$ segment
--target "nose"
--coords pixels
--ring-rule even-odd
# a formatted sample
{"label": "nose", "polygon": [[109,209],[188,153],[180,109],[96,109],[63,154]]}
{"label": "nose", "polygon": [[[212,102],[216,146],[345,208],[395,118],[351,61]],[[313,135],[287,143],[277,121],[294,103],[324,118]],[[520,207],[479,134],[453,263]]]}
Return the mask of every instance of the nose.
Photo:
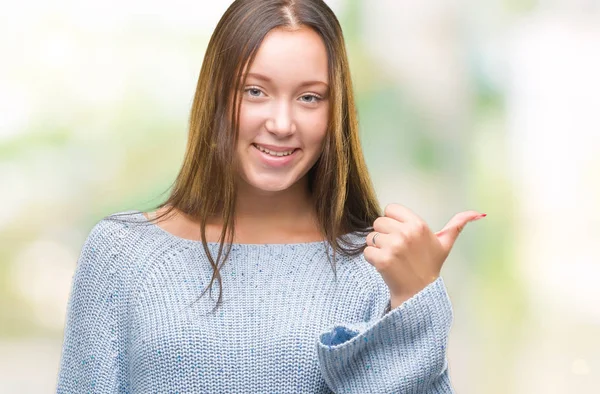
{"label": "nose", "polygon": [[295,132],[296,128],[293,118],[292,109],[291,105],[285,102],[278,102],[273,105],[271,113],[265,124],[266,129],[271,133],[276,134],[282,137],[293,134]]}

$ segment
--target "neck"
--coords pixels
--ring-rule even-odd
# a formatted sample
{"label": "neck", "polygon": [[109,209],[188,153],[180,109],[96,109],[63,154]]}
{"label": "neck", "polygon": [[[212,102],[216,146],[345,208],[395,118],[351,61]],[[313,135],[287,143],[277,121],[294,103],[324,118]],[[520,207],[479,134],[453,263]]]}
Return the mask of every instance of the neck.
{"label": "neck", "polygon": [[[238,188],[238,197],[236,201],[235,232],[234,242],[247,243],[280,243],[321,241],[323,237],[314,207],[313,201],[308,189],[308,182],[304,180],[283,191],[266,193],[255,189],[246,184]],[[173,231],[183,237],[193,237],[197,235],[199,221],[184,215],[175,222]],[[213,217],[207,221],[207,237],[210,243],[219,239],[223,224],[221,217]]]}
{"label": "neck", "polygon": [[238,190],[238,197],[236,203],[236,222],[241,223],[252,224],[259,223],[271,225],[306,222],[307,219],[314,219],[315,215],[313,201],[308,189],[307,179],[305,178],[289,188],[278,192],[267,192],[256,189],[241,181]]}

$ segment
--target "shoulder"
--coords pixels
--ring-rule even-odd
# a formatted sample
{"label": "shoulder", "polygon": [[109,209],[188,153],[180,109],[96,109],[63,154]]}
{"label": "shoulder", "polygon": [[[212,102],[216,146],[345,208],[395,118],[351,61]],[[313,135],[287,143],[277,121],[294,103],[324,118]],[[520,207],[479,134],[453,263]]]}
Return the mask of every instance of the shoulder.
{"label": "shoulder", "polygon": [[136,218],[135,213],[140,211],[124,211],[108,215],[96,222],[92,227],[86,238],[83,249],[86,250],[104,251],[113,250],[121,243],[120,240],[124,240],[129,234],[131,230],[131,225],[141,222]]}
{"label": "shoulder", "polygon": [[74,270],[68,310],[68,325],[73,327],[88,324],[95,324],[100,320],[104,324],[117,316],[128,311],[132,285],[134,281],[135,255],[131,253],[130,236],[127,223],[111,220],[105,217],[93,224],[83,244]]}
{"label": "shoulder", "polygon": [[140,211],[124,211],[106,216],[95,223],[87,235],[83,244],[79,258],[78,265],[82,269],[86,269],[86,266],[94,266],[94,270],[112,268],[122,268],[127,263],[127,259],[123,257],[133,250],[136,243],[133,228],[135,224],[141,222],[134,213]]}
{"label": "shoulder", "polygon": [[373,297],[383,297],[385,298],[389,296],[387,292],[388,289],[381,275],[376,269],[376,268],[367,261],[362,253],[361,253],[355,257],[350,258],[351,262],[350,269],[352,269],[357,277],[359,277],[361,282],[365,284],[367,290]]}
{"label": "shoulder", "polygon": [[[363,290],[373,303],[379,305],[386,305],[389,298],[389,289],[377,269],[366,260],[363,253],[361,252],[354,256],[347,256],[342,259],[344,270],[351,273],[355,280],[360,283]],[[360,245],[365,243],[364,237],[352,232],[346,238],[355,245]]]}
{"label": "shoulder", "polygon": [[[364,285],[363,289],[364,293],[369,300],[369,307],[371,316],[380,316],[384,313],[389,310],[389,306],[390,294],[389,289],[383,278],[376,268],[366,260],[362,252],[353,257],[349,257],[350,269],[354,271]],[[365,236],[355,232],[348,235],[347,239],[356,245],[366,244]]]}

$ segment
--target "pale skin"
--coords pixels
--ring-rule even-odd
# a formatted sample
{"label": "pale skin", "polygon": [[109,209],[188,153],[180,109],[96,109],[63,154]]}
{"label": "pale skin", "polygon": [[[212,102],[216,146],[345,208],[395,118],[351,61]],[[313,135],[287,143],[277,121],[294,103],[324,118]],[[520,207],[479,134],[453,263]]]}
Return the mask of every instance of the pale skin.
{"label": "pale skin", "polygon": [[[296,243],[320,241],[324,239],[319,228],[308,188],[307,173],[320,156],[328,125],[329,95],[327,53],[321,37],[309,28],[301,27],[297,29],[275,29],[266,36],[250,69],[246,69],[248,77],[242,93],[239,137],[236,152],[240,162],[234,243]],[[435,280],[458,235],[467,222],[475,220],[480,214],[474,211],[462,212],[454,216],[440,232],[433,233],[421,218],[407,208],[397,204],[389,204],[385,210],[385,215],[374,221],[374,232],[367,235],[367,246],[364,252],[365,260],[376,267],[390,290],[392,308],[396,307]],[[165,230],[181,238],[199,239],[199,222],[179,212],[159,224]],[[254,144],[264,144],[298,149],[292,162],[284,167],[271,167],[262,161]],[[217,242],[223,225],[216,219],[207,223],[207,241]],[[375,247],[371,241],[375,232],[379,232]]]}
{"label": "pale skin", "polygon": [[[465,211],[457,214],[439,231],[434,233],[429,227],[426,222],[408,208],[399,204],[388,204],[384,210],[384,216],[377,218],[373,225],[374,231],[367,235],[367,246],[364,251],[364,258],[375,267],[381,275],[390,290],[391,301],[390,305],[393,310],[438,278],[443,264],[450,252],[459,234],[468,222],[479,220],[487,215],[474,211]],[[373,237],[378,233],[375,243],[373,246]]]}
{"label": "pale skin", "polygon": [[[236,211],[235,243],[295,243],[319,241],[324,239],[319,229],[308,189],[307,173],[320,156],[328,122],[328,69],[326,49],[320,37],[311,29],[301,28],[296,30],[275,29],[266,36],[248,73],[248,77],[242,93],[239,139],[236,151],[241,163]],[[253,143],[298,147],[299,151],[292,165],[285,168],[270,168],[257,159]],[[160,223],[165,230],[186,238],[198,239],[199,223],[179,212],[174,218]],[[217,220],[207,223],[207,238],[209,242],[217,242],[223,225]]]}

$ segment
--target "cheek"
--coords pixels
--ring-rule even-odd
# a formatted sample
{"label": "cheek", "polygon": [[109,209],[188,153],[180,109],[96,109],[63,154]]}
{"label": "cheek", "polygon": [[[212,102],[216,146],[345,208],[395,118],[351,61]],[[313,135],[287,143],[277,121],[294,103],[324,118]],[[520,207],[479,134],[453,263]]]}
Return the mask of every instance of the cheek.
{"label": "cheek", "polygon": [[328,111],[324,110],[317,113],[313,114],[309,117],[305,118],[305,121],[303,122],[302,129],[307,131],[305,139],[305,142],[315,147],[315,149],[322,144],[326,135],[328,127]]}
{"label": "cheek", "polygon": [[264,116],[258,109],[251,106],[241,104],[240,113],[239,123],[240,135],[240,139],[253,139],[255,135],[259,132],[261,127],[264,123]]}

